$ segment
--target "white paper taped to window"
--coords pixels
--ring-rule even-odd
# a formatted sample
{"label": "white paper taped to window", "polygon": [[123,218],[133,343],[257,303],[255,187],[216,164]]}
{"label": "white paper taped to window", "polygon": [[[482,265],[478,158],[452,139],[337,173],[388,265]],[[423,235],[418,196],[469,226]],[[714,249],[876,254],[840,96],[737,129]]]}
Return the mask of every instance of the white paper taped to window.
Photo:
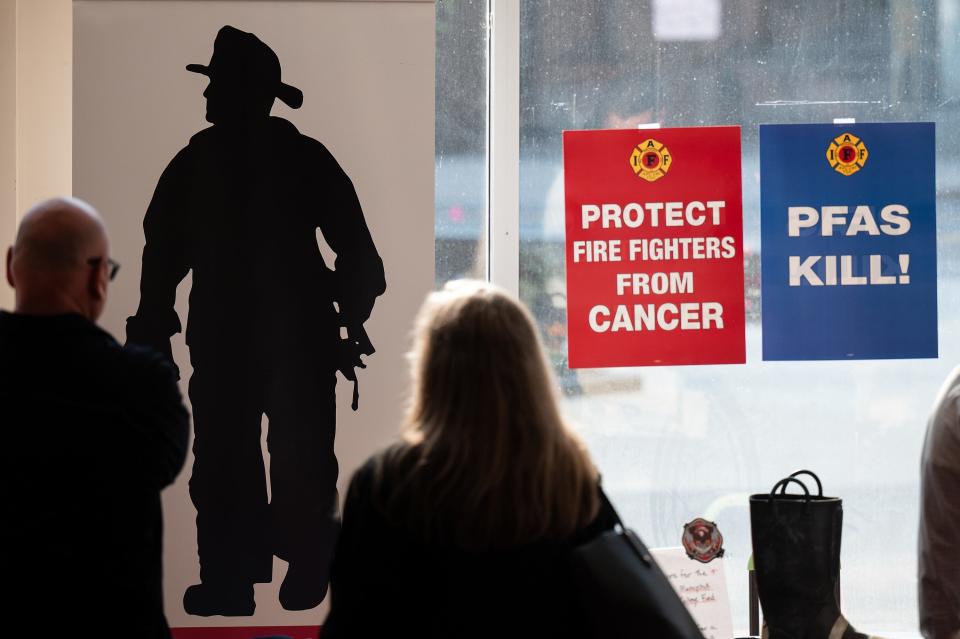
{"label": "white paper taped to window", "polygon": [[730,603],[722,558],[717,558],[707,564],[703,564],[689,558],[683,548],[656,548],[650,549],[651,554],[672,585],[703,633],[705,639],[726,639],[734,636]]}
{"label": "white paper taped to window", "polygon": [[656,41],[707,41],[719,39],[721,32],[721,0],[653,0],[652,28]]}

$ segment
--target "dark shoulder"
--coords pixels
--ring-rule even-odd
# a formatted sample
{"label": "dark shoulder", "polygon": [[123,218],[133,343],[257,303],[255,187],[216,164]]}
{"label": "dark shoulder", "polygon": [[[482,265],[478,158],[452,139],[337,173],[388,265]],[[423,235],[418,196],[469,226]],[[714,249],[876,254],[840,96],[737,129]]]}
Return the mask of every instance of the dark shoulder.
{"label": "dark shoulder", "polygon": [[166,184],[174,183],[178,184],[189,178],[195,171],[195,165],[210,153],[214,146],[212,126],[193,136],[188,144],[179,150],[164,169],[158,184],[158,190]]}
{"label": "dark shoulder", "polygon": [[323,143],[316,139],[305,135],[301,135],[301,142],[306,149],[315,156],[322,159],[330,161],[335,161],[335,160],[332,154]]}
{"label": "dark shoulder", "polygon": [[213,124],[191,136],[188,146],[181,150],[178,155],[183,154],[191,145],[201,146],[212,143],[218,136],[219,131]]}
{"label": "dark shoulder", "polygon": [[293,140],[299,152],[305,156],[313,167],[321,167],[342,174],[346,176],[335,157],[323,143],[316,139],[304,134],[289,122],[280,118],[271,118],[274,123],[274,127]]}
{"label": "dark shoulder", "polygon": [[223,125],[212,125],[192,135],[187,145],[176,154],[167,167],[167,173],[178,171],[188,177],[191,172],[199,169],[210,168],[205,165],[223,161],[223,155],[231,156],[237,152],[247,138],[242,132],[235,128]]}
{"label": "dark shoulder", "polygon": [[355,471],[350,483],[350,492],[367,498],[384,497],[408,474],[412,462],[408,447],[402,444],[395,444],[376,453],[370,457]]}
{"label": "dark shoulder", "polygon": [[363,520],[376,526],[387,527],[397,532],[406,527],[406,519],[415,500],[416,486],[413,481],[416,459],[408,446],[398,444],[384,449],[367,459],[354,473],[350,482],[344,506],[344,516]]}
{"label": "dark shoulder", "polygon": [[131,373],[140,377],[152,379],[157,382],[176,383],[176,375],[174,369],[164,357],[152,349],[139,345],[129,344],[121,347],[123,358],[128,369]]}
{"label": "dark shoulder", "polygon": [[350,480],[348,489],[347,498],[348,501],[355,499],[362,496],[364,497],[368,496],[375,471],[375,455],[369,458],[359,467],[354,472]]}
{"label": "dark shoulder", "polygon": [[301,144],[304,151],[309,157],[313,163],[336,171],[342,173],[342,169],[333,155],[324,144],[317,140],[305,135],[301,135]]}
{"label": "dark shoulder", "polygon": [[162,393],[176,386],[176,375],[170,364],[159,354],[147,347],[136,345],[121,345],[111,338],[101,343],[101,362],[114,379],[117,387],[139,395],[146,393]]}
{"label": "dark shoulder", "polygon": [[598,491],[599,501],[599,510],[591,522],[590,522],[574,535],[572,541],[574,545],[586,542],[613,528],[617,525],[621,523],[619,516],[598,481],[596,490]]}

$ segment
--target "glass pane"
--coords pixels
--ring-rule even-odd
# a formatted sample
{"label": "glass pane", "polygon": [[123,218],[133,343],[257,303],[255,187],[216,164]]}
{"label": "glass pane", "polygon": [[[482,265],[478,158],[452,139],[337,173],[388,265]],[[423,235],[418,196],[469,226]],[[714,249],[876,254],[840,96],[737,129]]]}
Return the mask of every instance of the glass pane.
{"label": "glass pane", "polygon": [[[727,566],[735,629],[747,634],[747,562],[750,551],[747,495],[769,489],[774,481],[803,466],[819,472],[828,492],[844,498],[843,607],[858,630],[916,636],[916,540],[919,455],[927,416],[940,383],[960,357],[960,252],[955,250],[960,226],[950,212],[960,204],[960,85],[956,71],[960,58],[960,9],[954,0],[844,0],[798,3],[716,0],[528,0],[521,4],[521,294],[540,320],[565,398],[567,411],[589,443],[609,491],[626,519],[651,546],[679,546],[682,524],[701,514],[716,519],[728,543]],[[634,127],[647,121],[670,126],[738,124],[743,127],[743,175],[748,364],[743,366],[570,370],[566,365],[561,130]],[[839,116],[865,122],[928,120],[937,122],[940,285],[940,359],[858,362],[761,363],[759,311],[759,222],[758,123],[828,122]],[[696,9],[678,22],[654,9]]]}
{"label": "glass pane", "polygon": [[436,4],[437,25],[436,44],[436,180],[435,209],[436,253],[436,284],[460,277],[484,277],[486,269],[486,203],[487,191],[485,166],[487,109],[487,0],[439,0]]}

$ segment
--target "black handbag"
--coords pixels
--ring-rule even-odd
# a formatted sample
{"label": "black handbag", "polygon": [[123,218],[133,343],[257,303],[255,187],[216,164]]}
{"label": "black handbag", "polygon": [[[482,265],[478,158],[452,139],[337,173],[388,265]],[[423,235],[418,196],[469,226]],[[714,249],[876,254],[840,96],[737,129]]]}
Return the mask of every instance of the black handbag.
{"label": "black handbag", "polygon": [[592,637],[648,637],[658,639],[704,639],[697,625],[639,537],[631,530],[625,527],[613,507],[607,502],[617,521],[617,526],[589,541],[570,550],[569,559],[586,621]]}

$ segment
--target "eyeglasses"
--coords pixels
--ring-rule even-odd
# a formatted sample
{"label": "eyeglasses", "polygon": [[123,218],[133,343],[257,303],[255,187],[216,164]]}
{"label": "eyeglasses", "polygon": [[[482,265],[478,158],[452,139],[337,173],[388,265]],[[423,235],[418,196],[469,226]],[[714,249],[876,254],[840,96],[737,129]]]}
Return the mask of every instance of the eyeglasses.
{"label": "eyeglasses", "polygon": [[108,277],[110,281],[114,280],[120,267],[119,263],[108,257],[93,257],[88,259],[88,264],[97,267],[105,258],[108,269]]}

